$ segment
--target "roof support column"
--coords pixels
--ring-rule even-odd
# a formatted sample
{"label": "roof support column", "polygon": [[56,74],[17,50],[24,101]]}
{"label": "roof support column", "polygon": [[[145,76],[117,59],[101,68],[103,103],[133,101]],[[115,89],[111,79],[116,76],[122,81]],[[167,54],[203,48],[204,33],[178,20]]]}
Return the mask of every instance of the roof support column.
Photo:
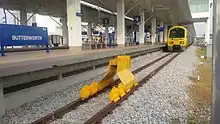
{"label": "roof support column", "polygon": [[153,45],[156,41],[156,25],[157,27],[156,22],[156,17],[153,17],[151,21],[151,42]]}
{"label": "roof support column", "polygon": [[62,21],[62,28],[63,42],[63,46],[68,46],[68,29],[67,22],[67,18],[63,17],[65,18],[62,18],[61,23]]}
{"label": "roof support column", "polygon": [[139,42],[140,44],[144,43],[144,35],[145,31],[144,33],[145,29],[145,11],[143,10],[142,9],[140,13],[141,23],[140,21],[141,24],[139,26]]}
{"label": "roof support column", "polygon": [[67,2],[66,1],[67,11],[67,20],[68,32],[69,44],[68,42],[69,47],[81,46],[82,45],[82,41],[81,26],[81,17],[77,16],[77,13],[81,13],[81,11],[80,0],[66,0]]}
{"label": "roof support column", "polygon": [[[213,0],[209,0],[209,6],[210,4],[209,13],[209,17],[210,21],[209,19],[210,23],[209,25],[210,25],[209,29],[210,27],[209,31],[210,29],[210,35],[213,36],[213,10],[214,6],[213,8],[214,4],[213,6]],[[212,44],[213,38],[210,38],[210,42],[207,44]]]}
{"label": "roof support column", "polygon": [[168,26],[166,25],[164,25],[164,42],[167,42],[168,36]]}
{"label": "roof support column", "polygon": [[212,46],[213,38],[211,38],[213,35],[213,0],[209,0],[209,7],[210,5],[209,10],[209,43],[208,41],[206,48],[207,46],[206,54],[207,58],[212,58],[213,50],[212,51],[213,47]]}
{"label": "roof support column", "polygon": [[117,43],[118,45],[122,44],[121,45],[125,44],[125,18],[124,9],[125,11],[124,6],[124,0],[117,0]]}
{"label": "roof support column", "polygon": [[116,45],[117,43],[117,25],[114,29],[114,37],[113,44]]}
{"label": "roof support column", "polygon": [[214,36],[213,49],[214,47],[213,54],[213,77],[212,100],[212,107],[211,122],[212,124],[216,124],[220,122],[220,76],[219,78],[220,72],[220,65],[219,67],[220,59],[220,41],[219,43],[220,37],[220,5],[220,1],[218,0],[214,0],[213,6],[214,6],[213,16],[214,14],[213,22],[214,20],[213,27],[213,32]]}
{"label": "roof support column", "polygon": [[109,26],[107,25],[106,24],[105,31],[105,43],[108,44],[109,40],[109,29],[108,31]]}
{"label": "roof support column", "polygon": [[[164,36],[163,38],[164,32],[162,31],[160,31],[160,43],[163,43],[164,41]],[[160,27],[164,27],[163,21],[160,22]]]}
{"label": "roof support column", "polygon": [[4,99],[3,88],[3,83],[0,78],[0,117],[4,115],[5,113]]}
{"label": "roof support column", "polygon": [[210,35],[209,26],[209,20],[208,18],[205,24],[206,26],[205,40],[206,43],[209,43],[209,36],[210,38],[209,33]]}
{"label": "roof support column", "polygon": [[27,25],[27,11],[25,9],[21,9],[20,12],[20,25]]}
{"label": "roof support column", "polygon": [[92,39],[92,22],[90,20],[88,23],[88,27],[87,31],[88,39],[90,42]]}

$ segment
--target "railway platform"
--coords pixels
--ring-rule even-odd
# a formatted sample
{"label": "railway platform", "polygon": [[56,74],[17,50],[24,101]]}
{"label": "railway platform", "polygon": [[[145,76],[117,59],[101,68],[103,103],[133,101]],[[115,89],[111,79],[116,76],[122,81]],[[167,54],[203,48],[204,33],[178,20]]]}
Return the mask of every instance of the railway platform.
{"label": "railway platform", "polygon": [[[165,47],[165,44],[159,44],[155,45],[144,45],[129,47],[119,47],[111,49],[93,50],[88,50],[82,51],[78,48],[74,48],[70,50],[60,50],[52,51],[48,54],[43,51],[25,52],[10,53],[5,57],[0,57],[0,71],[5,73],[0,73],[0,77],[4,77],[9,76],[30,72],[34,72],[51,68],[69,65],[72,64],[87,62],[90,62],[89,64],[94,66],[96,65],[102,64],[104,63],[100,62],[98,64],[96,60],[100,61],[101,59],[110,58],[114,57],[121,54],[133,54],[135,57],[135,54],[139,54],[144,51],[156,50],[154,49]],[[96,62],[92,62],[90,61],[94,61]],[[81,67],[77,67],[75,68],[79,68]]]}
{"label": "railway platform", "polygon": [[[18,104],[9,105],[5,107],[4,104],[4,96],[10,96],[10,98],[6,99],[6,103],[10,103],[14,97],[17,91],[41,84],[43,82],[48,82],[56,80],[60,80],[73,75],[89,70],[94,70],[94,69],[105,65],[113,58],[118,55],[129,55],[132,57],[143,55],[147,53],[157,51],[162,49],[166,45],[162,44],[155,45],[144,45],[129,47],[119,47],[111,49],[93,50],[89,50],[81,51],[77,48],[69,50],[56,50],[49,53],[49,54],[44,51],[19,52],[13,53],[7,53],[7,56],[0,58],[0,71],[5,73],[0,73],[0,77],[1,83],[0,82],[1,99],[0,108],[13,108],[18,106],[16,105],[21,105],[28,100],[19,100],[23,102],[18,102]],[[33,99],[40,96],[35,96],[31,99]]]}

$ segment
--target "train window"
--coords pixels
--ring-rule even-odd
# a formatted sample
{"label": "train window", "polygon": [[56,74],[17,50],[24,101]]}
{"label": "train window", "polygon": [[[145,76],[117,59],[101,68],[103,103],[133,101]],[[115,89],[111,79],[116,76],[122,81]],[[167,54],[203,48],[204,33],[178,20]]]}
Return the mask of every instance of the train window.
{"label": "train window", "polygon": [[170,33],[169,38],[184,38],[185,36],[185,30],[181,28],[175,28],[171,30]]}

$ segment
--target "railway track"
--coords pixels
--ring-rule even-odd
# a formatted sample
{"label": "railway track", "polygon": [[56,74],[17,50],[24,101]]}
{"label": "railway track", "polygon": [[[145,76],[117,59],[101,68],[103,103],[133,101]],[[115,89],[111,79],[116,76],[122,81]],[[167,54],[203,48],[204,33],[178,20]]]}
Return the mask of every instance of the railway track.
{"label": "railway track", "polygon": [[112,113],[112,111],[124,101],[131,95],[135,92],[134,91],[138,90],[139,86],[140,87],[153,76],[163,68],[167,65],[181,53],[176,53],[175,55],[171,57],[168,61],[165,62],[157,68],[144,77],[139,81],[138,80],[138,85],[135,87],[123,97],[117,102],[115,103],[110,103],[101,110],[96,114],[85,122],[84,124],[96,124],[101,122],[103,118],[107,116],[107,115]]}
{"label": "railway track", "polygon": [[[91,100],[101,95],[99,94],[105,93],[111,87],[108,87],[103,90],[104,91],[99,92],[95,95],[85,100],[81,100],[79,97],[78,99],[63,107],[45,116],[34,122],[32,123],[35,124],[47,124],[55,121],[62,118],[64,115],[72,111],[73,110],[75,110],[80,106],[84,104],[89,102]],[[146,81],[155,74],[161,69],[174,59],[178,54],[175,55],[171,57],[171,58],[158,68],[153,71],[153,72],[146,76],[140,81],[139,80],[139,85],[134,88],[119,101],[116,103],[111,103],[109,104],[98,112],[98,113],[93,116],[93,117],[86,121],[86,123],[96,123],[98,122],[121,103],[122,102],[130,95],[136,90],[144,84],[142,83]],[[160,61],[174,53],[169,53],[149,63],[144,65],[137,69],[133,71],[131,71],[135,74],[136,74],[151,66]],[[120,81],[118,78],[114,83],[114,84],[118,84]]]}

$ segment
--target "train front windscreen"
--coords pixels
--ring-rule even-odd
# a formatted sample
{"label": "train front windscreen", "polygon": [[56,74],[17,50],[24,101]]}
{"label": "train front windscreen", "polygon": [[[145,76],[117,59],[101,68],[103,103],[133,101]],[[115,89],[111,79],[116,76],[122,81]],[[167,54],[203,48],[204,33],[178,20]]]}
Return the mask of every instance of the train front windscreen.
{"label": "train front windscreen", "polygon": [[175,28],[171,30],[170,33],[169,38],[184,38],[185,36],[185,30],[181,28]]}

